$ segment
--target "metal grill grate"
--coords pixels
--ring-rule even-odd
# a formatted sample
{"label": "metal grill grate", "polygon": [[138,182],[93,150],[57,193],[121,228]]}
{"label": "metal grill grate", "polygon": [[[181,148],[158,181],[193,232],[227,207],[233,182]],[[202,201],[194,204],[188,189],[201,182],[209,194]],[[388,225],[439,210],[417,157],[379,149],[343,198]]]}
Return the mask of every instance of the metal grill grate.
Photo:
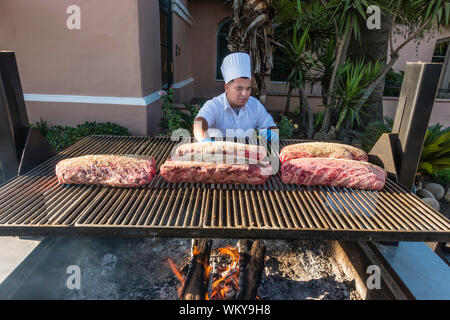
{"label": "metal grill grate", "polygon": [[[155,156],[158,168],[166,160],[176,142],[164,137],[89,136],[69,147],[27,173],[16,177],[0,188],[0,235],[34,235],[152,237],[215,237],[238,238],[277,238],[359,240],[447,241],[450,237],[450,221],[390,179],[381,191],[370,191],[335,187],[303,186],[282,183],[279,174],[272,176],[265,185],[244,185],[185,183],[168,183],[162,179],[158,172],[151,184],[137,188],[122,188],[82,185],[59,185],[54,170],[56,163],[65,158],[91,154],[119,154],[130,153]],[[281,147],[301,140],[281,140]]]}

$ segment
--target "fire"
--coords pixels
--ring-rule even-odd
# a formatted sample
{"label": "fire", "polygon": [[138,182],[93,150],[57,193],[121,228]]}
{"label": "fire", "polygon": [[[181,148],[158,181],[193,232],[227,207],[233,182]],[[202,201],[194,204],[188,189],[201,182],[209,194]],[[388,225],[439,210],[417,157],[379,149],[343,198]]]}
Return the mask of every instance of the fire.
{"label": "fire", "polygon": [[177,277],[181,284],[181,286],[177,288],[179,297],[181,297],[181,293],[185,283],[185,279],[181,274],[177,265],[169,258],[167,258],[166,261],[168,264],[170,268],[175,275]]}
{"label": "fire", "polygon": [[[214,268],[198,258],[196,262],[203,265],[205,272],[205,277],[210,284],[209,289],[205,296],[205,300],[217,300],[234,299],[239,289],[239,254],[236,248],[229,246],[221,248],[219,248],[213,251],[213,254],[215,254],[223,260],[227,260],[227,263],[218,263]],[[180,297],[186,280],[179,270],[178,266],[169,258],[167,258],[167,262],[172,271],[181,283],[181,285],[178,289],[178,293]],[[193,249],[193,258],[196,258],[199,252],[195,246]],[[212,280],[210,277],[213,271]],[[228,257],[228,259],[224,259],[222,258]]]}
{"label": "fire", "polygon": [[223,300],[231,298],[236,294],[239,288],[239,271],[238,267],[239,259],[239,254],[236,248],[229,246],[221,248],[219,248],[215,251],[222,255],[227,255],[231,261],[224,267],[220,265],[217,268],[217,275],[213,278],[211,286],[211,292],[210,296],[206,293],[206,300]]}

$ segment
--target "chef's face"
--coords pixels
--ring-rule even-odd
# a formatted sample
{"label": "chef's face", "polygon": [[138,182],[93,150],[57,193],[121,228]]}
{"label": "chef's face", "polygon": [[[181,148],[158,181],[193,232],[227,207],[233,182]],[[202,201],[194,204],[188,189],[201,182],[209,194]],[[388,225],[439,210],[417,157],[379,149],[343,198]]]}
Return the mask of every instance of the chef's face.
{"label": "chef's face", "polygon": [[251,94],[251,79],[245,78],[237,78],[225,85],[225,89],[229,103],[234,107],[239,107],[244,106],[247,102]]}

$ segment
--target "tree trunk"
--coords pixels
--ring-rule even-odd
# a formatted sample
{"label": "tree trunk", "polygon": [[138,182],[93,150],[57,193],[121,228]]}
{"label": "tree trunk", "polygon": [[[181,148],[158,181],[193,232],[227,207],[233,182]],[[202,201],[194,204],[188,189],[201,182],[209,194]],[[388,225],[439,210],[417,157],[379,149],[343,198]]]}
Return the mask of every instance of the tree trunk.
{"label": "tree trunk", "polygon": [[301,87],[300,86],[299,91],[300,99],[305,107],[304,109],[308,114],[307,136],[307,139],[312,139],[312,138],[314,134],[314,115],[313,115],[311,107],[307,99],[307,97],[303,88]]}
{"label": "tree trunk", "polygon": [[[381,20],[380,29],[369,30],[366,26],[366,22],[360,19],[359,23],[361,27],[361,42],[355,39],[352,39],[349,46],[348,53],[349,58],[353,61],[363,58],[372,62],[381,61],[386,62],[389,43],[389,37],[391,30],[391,16],[382,15]],[[375,121],[383,121],[383,107],[384,75],[379,79],[378,84],[373,90],[367,101],[367,106],[365,106],[361,115],[362,120],[365,125],[370,122]]]}
{"label": "tree trunk", "polygon": [[292,93],[293,87],[289,84],[287,97],[286,101],[285,110],[284,112],[286,116],[289,111],[290,104],[290,100]]}
{"label": "tree trunk", "polygon": [[[339,67],[342,63],[346,60],[348,47],[350,42],[350,40],[352,33],[353,26],[355,22],[353,21],[345,32],[339,44],[332,76],[330,82],[327,99],[327,103],[331,105],[334,103],[332,98],[334,93],[334,87],[337,80],[336,78]],[[323,123],[320,131],[324,133],[328,131],[331,121],[331,114],[332,112],[331,107],[326,107]]]}

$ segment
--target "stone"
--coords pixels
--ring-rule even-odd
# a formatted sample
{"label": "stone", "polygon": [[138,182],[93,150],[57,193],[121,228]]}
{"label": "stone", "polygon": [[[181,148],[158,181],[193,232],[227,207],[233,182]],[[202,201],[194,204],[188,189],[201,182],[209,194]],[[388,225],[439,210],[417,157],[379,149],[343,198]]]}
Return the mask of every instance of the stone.
{"label": "stone", "polygon": [[436,199],[432,198],[423,198],[422,201],[423,201],[429,205],[431,207],[437,211],[439,211],[440,207],[439,203]]}
{"label": "stone", "polygon": [[444,199],[448,202],[450,202],[450,188],[448,188],[446,193],[444,197]]}
{"label": "stone", "polygon": [[428,190],[426,189],[421,189],[417,190],[417,195],[421,198],[434,198],[433,194]]}
{"label": "stone", "polygon": [[424,184],[423,188],[431,192],[436,200],[440,200],[443,198],[445,191],[444,187],[441,185],[437,183],[427,183],[425,184]]}

